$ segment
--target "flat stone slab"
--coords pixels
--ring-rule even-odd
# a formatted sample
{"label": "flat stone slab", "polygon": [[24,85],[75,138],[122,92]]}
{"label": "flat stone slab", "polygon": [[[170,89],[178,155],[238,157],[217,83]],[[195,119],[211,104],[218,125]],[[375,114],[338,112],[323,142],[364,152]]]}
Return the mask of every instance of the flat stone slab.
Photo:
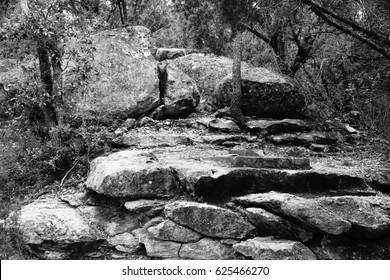
{"label": "flat stone slab", "polygon": [[110,156],[98,158],[92,161],[89,174],[86,183],[87,188],[91,189],[101,194],[111,197],[142,198],[161,198],[172,197],[180,191],[180,186],[171,170],[169,166],[165,166],[159,163],[154,155],[150,153],[144,153],[141,151],[124,151],[112,154]]}
{"label": "flat stone slab", "polygon": [[121,147],[133,147],[144,148],[167,147],[174,147],[180,145],[192,145],[193,141],[188,136],[179,134],[171,134],[163,135],[165,134],[157,135],[134,135],[134,133],[128,133],[114,139],[114,144]]}
{"label": "flat stone slab", "polygon": [[310,169],[310,158],[293,158],[271,157],[249,156],[243,156],[227,155],[225,156],[212,157],[209,159],[216,161],[226,164],[230,167],[242,167],[259,168],[282,169]]}
{"label": "flat stone slab", "polygon": [[170,219],[181,225],[188,227],[208,237],[227,238],[242,239],[249,235],[255,228],[251,224],[244,220],[242,216],[230,210],[208,204],[185,201],[177,201],[169,204],[165,207],[165,215]]}
{"label": "flat stone slab", "polygon": [[322,207],[321,203],[312,199],[308,199],[285,193],[269,192],[270,193],[258,194],[254,194],[233,199],[235,202],[245,207],[259,207],[277,214],[294,220],[306,227],[316,231],[333,235],[340,235],[350,230],[352,226],[350,222],[342,217],[331,211],[330,209]]}
{"label": "flat stone slab", "polygon": [[376,196],[372,197],[340,196],[342,197],[325,197],[316,199],[324,209],[328,209],[335,213],[352,224],[351,234],[357,235],[358,237],[362,236],[369,239],[374,239],[390,234],[390,197],[380,197]]}
{"label": "flat stone slab", "polygon": [[153,210],[158,211],[158,210],[162,210],[164,207],[168,202],[169,201],[160,200],[156,200],[140,199],[142,200],[129,201],[124,204],[124,206],[128,211],[137,213],[146,212]]}
{"label": "flat stone slab", "polygon": [[202,235],[188,228],[182,226],[170,220],[165,220],[159,224],[148,228],[148,232],[152,234],[156,239],[168,241],[173,241],[183,243],[190,243],[199,241],[202,237]]}
{"label": "flat stone slab", "polygon": [[236,132],[236,133],[241,131],[237,124],[231,120],[221,119],[216,118],[216,119],[211,120],[209,123],[209,128],[216,130],[219,130],[225,132]]}
{"label": "flat stone slab", "polygon": [[327,144],[331,145],[336,143],[339,139],[337,133],[329,132],[317,132],[313,132],[293,133],[287,133],[275,135],[268,136],[268,139],[272,142],[276,144],[284,144],[299,145],[322,144]]}
{"label": "flat stone slab", "polygon": [[286,133],[297,132],[301,132],[310,130],[310,127],[307,122],[299,119],[284,119],[282,120],[253,120],[246,123],[247,127],[252,131],[261,133],[265,135],[279,134]]}
{"label": "flat stone slab", "polygon": [[256,226],[261,236],[276,236],[284,239],[295,240],[305,242],[309,240],[313,237],[312,233],[294,222],[286,219],[260,208],[246,208],[245,212],[250,222]]}
{"label": "flat stone slab", "polygon": [[[351,175],[344,170],[319,166],[309,170],[274,169],[266,168],[238,167],[231,166],[242,166],[248,163],[260,164],[262,162],[269,164],[276,161],[275,166],[300,163],[304,167],[306,159],[291,159],[279,161],[271,158],[265,160],[261,157],[239,157],[229,156],[227,151],[215,148],[186,146],[160,149],[132,150],[118,152],[106,157],[100,157],[92,161],[86,184],[87,188],[109,197],[122,198],[129,200],[142,199],[152,199],[172,198],[184,191],[206,197],[220,198],[224,196],[237,196],[251,193],[266,192],[272,190],[291,193],[307,192],[312,193],[324,192],[343,195],[356,194],[371,194],[375,192],[368,186],[370,182],[362,176]],[[229,164],[213,160],[209,158],[220,158]]]}
{"label": "flat stone slab", "polygon": [[247,143],[245,142],[251,143],[256,141],[258,137],[252,136],[244,136],[240,134],[234,135],[235,134],[231,135],[217,135],[201,136],[201,141],[202,139],[204,143],[212,144],[221,145],[225,142],[236,142]]}
{"label": "flat stone slab", "polygon": [[[272,190],[289,193],[336,193],[341,195],[350,194],[375,194],[374,190],[368,186],[365,178],[335,171],[319,170],[295,170],[273,169],[259,169],[243,167],[239,168],[231,168],[214,174],[214,177],[206,179],[206,177],[198,179],[198,183],[191,185],[196,194],[204,197],[217,198],[223,194],[229,196],[234,196],[252,193],[268,192]],[[217,165],[214,170],[218,170]]]}
{"label": "flat stone slab", "polygon": [[262,152],[263,151],[257,152],[251,149],[236,148],[229,151],[229,155],[245,156],[260,157]]}
{"label": "flat stone slab", "polygon": [[[323,232],[334,235],[338,235],[346,232],[350,235],[360,238],[375,239],[386,236],[390,233],[390,198],[383,196],[370,196],[366,197],[350,196],[322,197],[309,199],[287,194],[272,192],[262,194],[255,194],[237,198],[233,201],[243,206],[250,207],[260,207],[279,215],[296,221],[307,228],[314,228]],[[252,217],[256,217],[256,213],[252,213]]]}
{"label": "flat stone slab", "polygon": [[314,260],[317,258],[312,251],[307,247],[301,243],[296,241],[276,239],[272,237],[266,237],[264,238],[258,237],[246,240],[232,246],[238,252],[242,254],[255,260]]}

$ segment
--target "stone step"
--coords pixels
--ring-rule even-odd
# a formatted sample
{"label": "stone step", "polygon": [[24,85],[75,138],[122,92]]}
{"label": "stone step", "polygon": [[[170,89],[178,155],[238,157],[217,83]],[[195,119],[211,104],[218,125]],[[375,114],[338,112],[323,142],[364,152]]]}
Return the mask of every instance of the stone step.
{"label": "stone step", "polygon": [[[182,149],[175,148],[160,150],[133,150],[118,152],[106,157],[101,157],[93,160],[86,185],[89,189],[109,197],[120,198],[147,198],[151,199],[162,198],[171,198],[182,192],[194,193],[207,199],[222,199],[226,197],[255,193],[267,192],[272,190],[290,193],[325,193],[335,195],[355,194],[362,195],[374,195],[375,193],[371,187],[371,182],[362,176],[352,175],[340,169],[327,169],[321,166],[322,169],[298,170],[241,167],[232,167],[209,158],[222,158],[226,156],[226,151],[186,147]],[[228,160],[233,159],[233,164],[244,165],[233,157],[227,156]],[[255,158],[254,162],[258,164],[263,159]],[[254,160],[250,157],[242,157],[249,161]],[[202,159],[202,155],[210,156]]]}
{"label": "stone step", "polygon": [[324,132],[315,131],[311,132],[286,133],[274,135],[271,135],[267,137],[269,140],[275,144],[294,145],[305,145],[309,146],[312,144],[322,144],[331,145],[336,144],[339,139],[340,139],[340,135],[334,132]]}
{"label": "stone step", "polygon": [[270,120],[263,119],[259,120],[253,120],[246,123],[247,127],[253,132],[261,133],[264,135],[280,134],[284,133],[301,132],[311,130],[310,125],[306,122],[302,120],[298,119]]}
{"label": "stone step", "polygon": [[281,157],[269,157],[251,156],[247,156],[225,155],[227,156],[210,157],[211,160],[219,162],[226,164],[230,167],[242,167],[259,168],[282,169],[310,169],[310,158],[303,158]]}
{"label": "stone step", "polygon": [[315,170],[293,170],[271,169],[237,168],[231,168],[227,173],[217,176],[217,172],[213,177],[207,177],[199,178],[196,184],[192,186],[194,192],[198,195],[212,200],[225,196],[234,196],[243,194],[267,192],[272,190],[289,193],[325,193],[335,195],[343,195],[347,194],[360,195],[375,195],[375,191],[366,183],[364,178],[346,174]]}
{"label": "stone step", "polygon": [[298,223],[305,228],[310,229],[311,231],[335,235],[347,234],[356,238],[377,239],[390,234],[390,197],[384,196],[370,196],[366,197],[348,196],[306,198],[290,194],[275,192],[270,192],[261,194],[253,194],[241,197],[235,198],[234,201],[241,206],[250,208],[257,207],[294,221]]}

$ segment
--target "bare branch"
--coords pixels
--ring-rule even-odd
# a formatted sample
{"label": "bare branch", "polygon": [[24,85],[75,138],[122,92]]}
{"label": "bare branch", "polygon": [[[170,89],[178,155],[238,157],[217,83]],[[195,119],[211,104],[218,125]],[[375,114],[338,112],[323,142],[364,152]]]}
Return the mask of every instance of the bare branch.
{"label": "bare branch", "polygon": [[[342,25],[335,22],[330,19],[322,12],[319,9],[312,5],[310,5],[309,8],[312,11],[320,18],[328,24],[341,31],[349,35],[366,44],[376,51],[378,52],[388,59],[390,59],[390,55],[386,50],[370,40],[353,31]],[[301,0],[305,3],[312,3],[312,1],[308,0]]]}

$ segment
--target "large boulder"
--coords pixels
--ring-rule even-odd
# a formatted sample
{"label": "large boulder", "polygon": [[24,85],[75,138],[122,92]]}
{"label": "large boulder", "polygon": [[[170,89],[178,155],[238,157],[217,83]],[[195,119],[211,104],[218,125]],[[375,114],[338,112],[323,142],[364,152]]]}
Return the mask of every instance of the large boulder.
{"label": "large boulder", "polygon": [[88,220],[75,209],[63,202],[53,199],[42,199],[34,202],[23,207],[16,215],[9,218],[9,222],[14,221],[10,226],[16,226],[17,230],[21,233],[22,240],[27,244],[33,253],[44,259],[64,259],[72,257],[79,257],[98,248],[104,242],[105,238],[103,234],[94,226],[90,224]]}
{"label": "large boulder", "polygon": [[155,108],[160,104],[159,81],[157,70],[157,63],[152,56],[149,50],[151,44],[150,29],[139,26],[102,31],[92,35],[89,42],[80,42],[69,44],[69,49],[93,48],[93,58],[87,79],[88,85],[84,87],[80,85],[79,65],[73,61],[66,62],[69,66],[64,76],[65,91],[74,93],[69,95],[67,101],[74,101],[76,113],[87,116],[96,116],[106,115],[110,116],[137,117]]}
{"label": "large boulder", "polygon": [[[299,93],[293,81],[287,77],[264,68],[249,68],[247,69],[242,69],[241,85],[242,89],[242,110],[244,115],[263,117],[273,117],[277,118],[286,117],[294,117],[305,107],[305,99],[303,95]],[[220,80],[214,91],[214,98],[217,108],[223,108],[230,105],[230,101],[233,89],[232,73]]]}
{"label": "large boulder", "polygon": [[163,105],[159,107],[153,115],[157,119],[165,119],[169,118],[173,119],[185,117],[191,113],[194,112],[200,101],[200,96],[198,88],[194,80],[184,73],[176,66],[172,63],[166,64],[164,63],[159,65],[160,77],[160,98]]}
{"label": "large boulder", "polygon": [[[216,85],[227,75],[232,72],[233,60],[227,57],[205,54],[191,54],[174,59],[173,61],[176,66],[195,81],[199,88],[201,96],[202,109],[214,110],[216,107],[212,105],[212,96]],[[242,68],[245,69],[251,67],[248,63],[242,63]]]}

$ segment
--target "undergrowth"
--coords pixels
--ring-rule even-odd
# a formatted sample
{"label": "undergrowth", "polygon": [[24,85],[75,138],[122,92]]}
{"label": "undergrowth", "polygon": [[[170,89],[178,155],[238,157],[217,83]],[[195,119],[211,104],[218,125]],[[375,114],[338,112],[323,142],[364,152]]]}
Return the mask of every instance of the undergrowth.
{"label": "undergrowth", "polygon": [[[62,188],[73,187],[71,184],[84,181],[89,168],[89,162],[96,157],[110,151],[110,133],[107,127],[82,124],[75,126],[68,124],[58,125],[50,130],[48,136],[44,138],[36,135],[27,127],[17,120],[0,122],[0,220],[6,219],[12,211],[16,211],[24,204],[34,199],[43,193],[54,192]],[[0,259],[26,259],[26,252],[22,247],[19,234],[13,230],[5,230],[0,228]]]}

